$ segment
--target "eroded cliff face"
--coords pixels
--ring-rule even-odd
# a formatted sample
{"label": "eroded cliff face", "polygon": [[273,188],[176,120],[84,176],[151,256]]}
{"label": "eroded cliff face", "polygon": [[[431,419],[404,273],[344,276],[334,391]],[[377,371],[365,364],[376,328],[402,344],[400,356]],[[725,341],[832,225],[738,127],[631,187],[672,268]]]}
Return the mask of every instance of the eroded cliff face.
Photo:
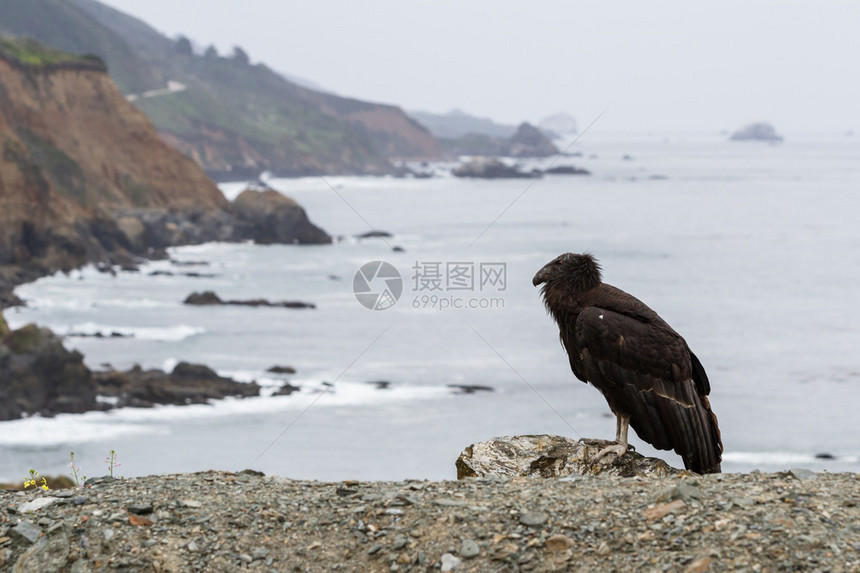
{"label": "eroded cliff face", "polygon": [[[196,163],[164,142],[146,116],[123,97],[104,70],[84,66],[28,65],[0,51],[0,290],[49,272],[68,270],[89,261],[119,261],[131,255],[143,255],[154,248],[207,241],[255,239],[255,223],[236,211]],[[328,242],[328,236],[300,216],[296,223],[318,231],[315,242]]]}
{"label": "eroded cliff face", "polygon": [[181,211],[191,214],[228,208],[228,203],[212,181],[188,158],[174,151],[160,139],[148,118],[121,95],[106,73],[99,70],[26,67],[0,57],[0,232],[0,265],[42,264],[62,269],[73,267],[100,250],[112,251],[126,240],[110,222],[122,209],[155,209]]}

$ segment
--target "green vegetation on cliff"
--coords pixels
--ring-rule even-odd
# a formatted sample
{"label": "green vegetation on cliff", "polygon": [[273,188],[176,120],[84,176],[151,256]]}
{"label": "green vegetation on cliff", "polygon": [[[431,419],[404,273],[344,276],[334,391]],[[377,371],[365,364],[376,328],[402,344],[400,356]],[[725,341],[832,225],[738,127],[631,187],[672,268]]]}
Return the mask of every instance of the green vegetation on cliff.
{"label": "green vegetation on cliff", "polygon": [[59,67],[95,69],[106,71],[106,66],[99,56],[91,55],[80,55],[72,54],[51,48],[29,38],[7,37],[0,37],[0,57],[4,58],[16,65],[27,68],[55,68]]}
{"label": "green vegetation on cliff", "polygon": [[114,80],[123,90],[136,91],[142,89],[150,89],[160,81],[143,59],[138,56],[120,36],[86,15],[66,0],[0,0],[0,33],[31,37],[58,50],[75,54],[98,54],[107,62]]}
{"label": "green vegetation on cliff", "polygon": [[396,107],[357,101],[300,87],[261,64],[252,65],[247,54],[237,47],[231,55],[221,56],[211,47],[205,55],[194,54],[188,39],[169,40],[143,22],[93,0],[0,0],[0,33],[30,36],[57,49],[79,53],[93,53],[103,57],[115,82],[153,122],[168,143],[191,157],[213,177],[239,179],[255,176],[265,170],[285,175],[300,175],[316,173],[358,173],[377,174],[394,172],[389,158],[431,158],[441,156],[439,144],[428,131]]}

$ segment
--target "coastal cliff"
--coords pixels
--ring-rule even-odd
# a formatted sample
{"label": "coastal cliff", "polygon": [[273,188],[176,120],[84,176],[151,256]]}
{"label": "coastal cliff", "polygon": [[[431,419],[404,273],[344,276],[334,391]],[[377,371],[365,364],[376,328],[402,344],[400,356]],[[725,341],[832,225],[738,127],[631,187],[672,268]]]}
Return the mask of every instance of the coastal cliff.
{"label": "coastal cliff", "polygon": [[[27,39],[1,39],[0,44],[0,291],[55,270],[67,271],[89,261],[120,262],[167,246],[217,240],[256,240],[256,222],[248,209],[235,209],[197,164],[162,141],[149,119],[119,92],[99,58],[64,54]],[[295,232],[281,231],[292,242],[330,243],[330,237],[310,223],[303,209],[292,202],[290,217],[285,216],[283,201],[275,200],[280,219],[289,223]]]}
{"label": "coastal cliff", "polygon": [[32,37],[55,48],[70,52],[96,54],[104,59],[121,92],[152,120],[157,131],[169,144],[193,159],[211,177],[222,180],[255,179],[263,170],[284,176],[323,174],[391,174],[397,172],[390,159],[413,158],[432,159],[442,157],[440,144],[427,130],[407,116],[399,107],[355,100],[298,85],[261,63],[252,63],[249,55],[240,48],[222,55],[212,45],[205,53],[195,52],[188,38],[170,39],[142,21],[95,0],[0,0],[0,33]]}

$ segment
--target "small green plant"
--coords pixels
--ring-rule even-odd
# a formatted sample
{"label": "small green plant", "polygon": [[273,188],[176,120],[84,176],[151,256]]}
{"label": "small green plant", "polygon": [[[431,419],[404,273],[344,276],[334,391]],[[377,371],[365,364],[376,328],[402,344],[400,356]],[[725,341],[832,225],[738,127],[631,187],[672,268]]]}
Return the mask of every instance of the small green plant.
{"label": "small green plant", "polygon": [[115,450],[110,450],[109,456],[104,460],[108,465],[110,476],[114,478],[114,470],[122,465],[119,461],[117,456]]}
{"label": "small green plant", "polygon": [[74,461],[75,454],[72,450],[70,453],[70,459],[67,465],[69,469],[69,474],[75,482],[76,486],[80,486],[82,482],[86,481],[87,477],[80,474],[81,470],[80,466],[76,465]]}
{"label": "small green plant", "polygon": [[41,477],[37,471],[33,469],[29,469],[29,478],[24,480],[24,488],[33,487],[40,487],[46,491],[50,489],[47,484],[47,481],[45,477]]}

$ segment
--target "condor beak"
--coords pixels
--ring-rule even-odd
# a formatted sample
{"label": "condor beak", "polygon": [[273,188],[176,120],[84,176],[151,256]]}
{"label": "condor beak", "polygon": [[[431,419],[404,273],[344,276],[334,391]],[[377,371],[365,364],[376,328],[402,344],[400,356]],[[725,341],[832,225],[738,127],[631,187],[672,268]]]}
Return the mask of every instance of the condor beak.
{"label": "condor beak", "polygon": [[537,286],[547,281],[550,275],[549,264],[541,268],[534,276],[532,281],[534,286]]}

